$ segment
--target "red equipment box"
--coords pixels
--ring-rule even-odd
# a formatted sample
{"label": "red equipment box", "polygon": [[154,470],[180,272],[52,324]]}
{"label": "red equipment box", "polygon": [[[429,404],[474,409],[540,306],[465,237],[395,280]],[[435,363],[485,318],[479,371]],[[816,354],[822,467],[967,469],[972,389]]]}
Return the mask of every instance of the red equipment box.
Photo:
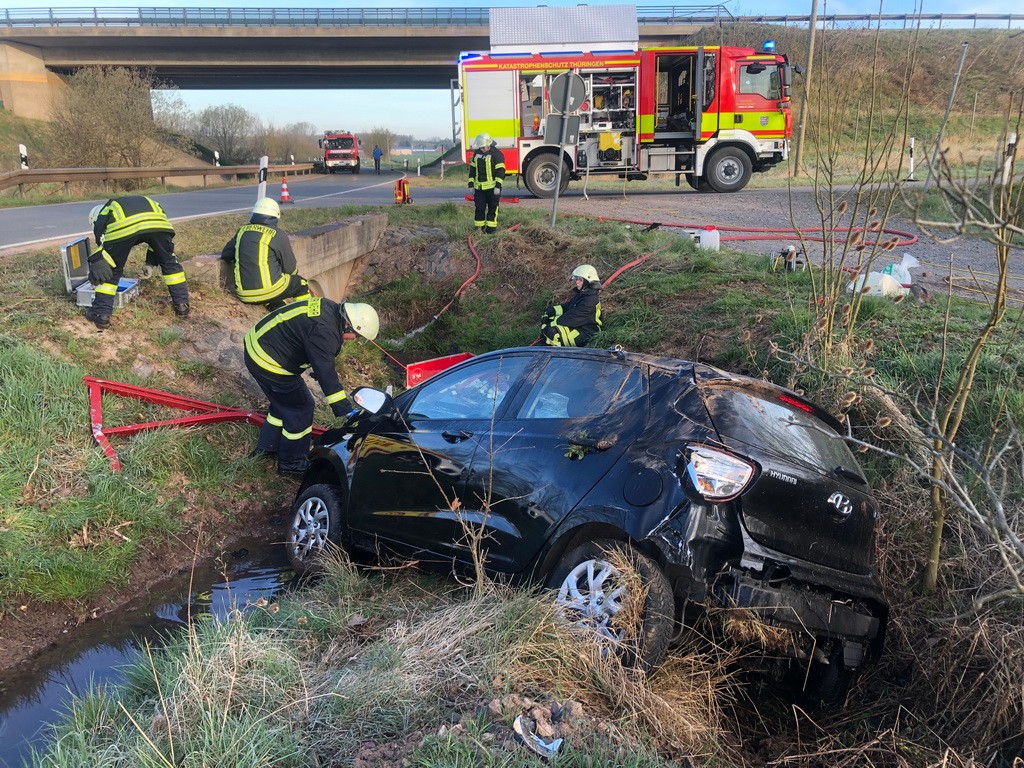
{"label": "red equipment box", "polygon": [[417,385],[443,371],[473,357],[471,353],[460,353],[409,364],[406,369],[406,387],[410,388]]}

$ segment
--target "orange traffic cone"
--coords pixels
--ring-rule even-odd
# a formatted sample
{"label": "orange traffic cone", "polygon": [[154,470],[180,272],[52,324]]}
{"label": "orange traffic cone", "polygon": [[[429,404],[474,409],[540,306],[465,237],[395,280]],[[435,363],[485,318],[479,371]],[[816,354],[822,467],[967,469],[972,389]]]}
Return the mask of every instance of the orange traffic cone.
{"label": "orange traffic cone", "polygon": [[279,203],[292,203],[294,202],[291,197],[288,189],[286,177],[282,178],[282,184]]}

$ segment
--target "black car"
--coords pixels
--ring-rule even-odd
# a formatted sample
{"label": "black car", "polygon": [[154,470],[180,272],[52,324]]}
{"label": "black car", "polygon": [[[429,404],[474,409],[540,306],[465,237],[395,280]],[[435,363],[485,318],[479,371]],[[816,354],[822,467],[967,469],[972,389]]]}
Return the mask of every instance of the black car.
{"label": "black car", "polygon": [[328,432],[313,450],[311,467],[299,490],[287,543],[289,558],[298,572],[313,570],[329,541],[350,550],[387,551],[453,569],[472,567],[471,530],[481,534],[486,568],[519,583],[541,583],[559,591],[557,601],[614,642],[623,635],[614,618],[625,600],[629,582],[618,577],[625,556],[646,583],[638,660],[647,666],[659,662],[687,605],[739,610],[785,632],[785,655],[803,683],[827,698],[842,694],[852,675],[881,651],[888,608],[874,570],[876,503],[834,417],[790,390],[697,363],[628,353],[617,349],[516,348],[481,355],[445,371],[389,401],[379,391],[365,390],[380,411],[347,430]]}

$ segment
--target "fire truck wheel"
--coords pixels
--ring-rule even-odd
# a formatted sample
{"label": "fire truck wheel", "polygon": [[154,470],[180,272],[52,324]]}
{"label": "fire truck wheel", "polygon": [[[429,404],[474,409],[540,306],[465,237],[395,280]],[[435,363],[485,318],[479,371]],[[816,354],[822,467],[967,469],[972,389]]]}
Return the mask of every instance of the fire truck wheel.
{"label": "fire truck wheel", "polygon": [[709,192],[713,190],[710,185],[704,177],[698,177],[691,175],[686,175],[685,178],[688,185],[697,192]]}
{"label": "fire truck wheel", "polygon": [[748,155],[740,149],[735,147],[723,147],[713,153],[705,167],[705,178],[712,189],[718,193],[736,192],[744,188],[749,181],[752,173],[752,164]]}
{"label": "fire truck wheel", "polygon": [[[548,152],[537,156],[531,160],[525,170],[524,179],[526,185],[533,195],[539,198],[550,198],[554,196],[558,175],[558,159],[556,154]],[[559,194],[563,193],[568,186],[570,171],[569,167],[563,160],[561,182]]]}

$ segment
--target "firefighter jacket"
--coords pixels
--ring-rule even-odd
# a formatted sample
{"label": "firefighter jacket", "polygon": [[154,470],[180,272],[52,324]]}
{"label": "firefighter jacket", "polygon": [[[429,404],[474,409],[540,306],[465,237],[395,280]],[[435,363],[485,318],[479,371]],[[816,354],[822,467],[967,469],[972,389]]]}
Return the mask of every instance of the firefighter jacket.
{"label": "firefighter jacket", "polygon": [[471,158],[469,170],[469,180],[475,189],[482,190],[489,190],[494,189],[500,193],[505,175],[505,166],[504,157],[501,151],[492,146],[486,153],[478,149]]}
{"label": "firefighter jacket", "polygon": [[160,231],[174,232],[173,226],[158,203],[150,198],[142,195],[131,195],[109,200],[102,208],[94,226],[94,235],[98,248],[110,243],[137,235]]}
{"label": "firefighter jacket", "polygon": [[291,276],[297,272],[296,259],[287,235],[278,229],[276,218],[256,214],[251,217],[250,222],[239,229],[223,248],[220,258],[231,265],[235,289],[240,300],[247,303],[265,303],[273,300],[288,288]]}
{"label": "firefighter jacket", "polygon": [[599,289],[586,287],[582,290],[574,290],[574,295],[567,303],[548,308],[544,316],[543,334],[548,345],[582,347],[587,345],[592,337],[602,329],[600,295]]}
{"label": "firefighter jacket", "polygon": [[310,367],[335,415],[340,417],[346,415],[346,394],[341,385],[335,365],[335,360],[341,349],[343,338],[342,322],[339,304],[326,298],[313,297],[288,304],[267,314],[246,334],[244,342],[247,356],[264,371],[281,376],[298,376]]}

